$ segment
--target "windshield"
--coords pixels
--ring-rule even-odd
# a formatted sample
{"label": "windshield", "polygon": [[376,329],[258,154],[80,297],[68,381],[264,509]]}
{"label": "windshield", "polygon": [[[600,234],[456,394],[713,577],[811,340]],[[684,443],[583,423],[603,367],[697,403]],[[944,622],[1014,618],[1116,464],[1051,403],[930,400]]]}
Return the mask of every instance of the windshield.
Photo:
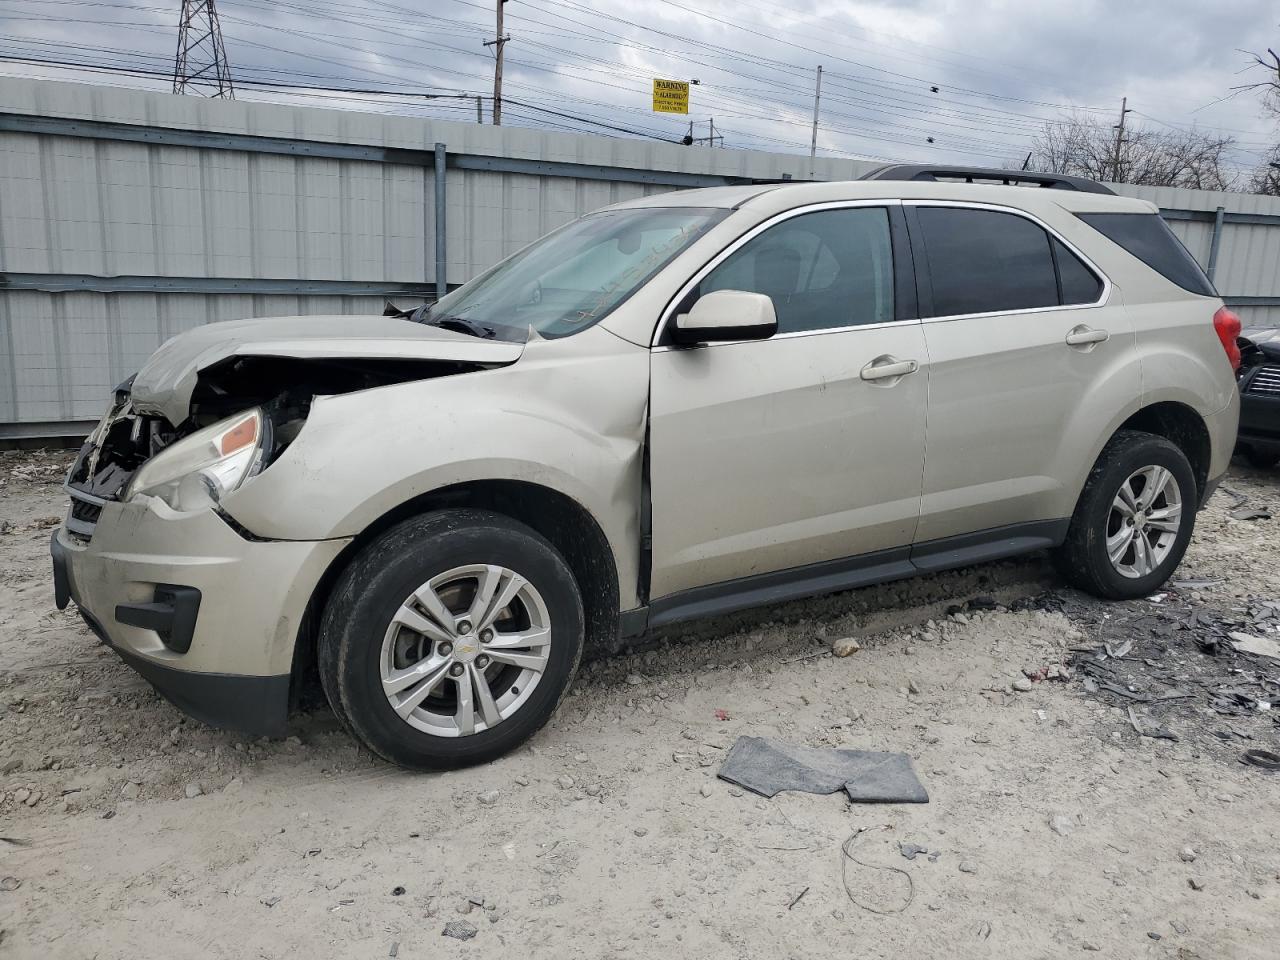
{"label": "windshield", "polygon": [[423,322],[468,329],[480,335],[522,340],[530,325],[547,338],[568,336],[598,322],[650,279],[656,272],[722,218],[729,211],[712,208],[673,207],[609,210],[587,215],[550,234],[438,301],[417,318]]}

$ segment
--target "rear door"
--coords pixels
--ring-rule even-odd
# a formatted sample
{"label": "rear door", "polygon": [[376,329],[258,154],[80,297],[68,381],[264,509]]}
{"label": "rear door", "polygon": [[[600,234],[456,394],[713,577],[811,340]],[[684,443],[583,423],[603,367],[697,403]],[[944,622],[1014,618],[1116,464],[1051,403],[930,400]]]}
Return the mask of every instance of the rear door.
{"label": "rear door", "polygon": [[[895,549],[899,555],[877,559],[904,565],[917,520],[923,460],[926,381],[924,342],[909,271],[895,279],[894,260],[911,260],[898,206],[881,203],[795,211],[751,232],[694,278],[675,312],[688,311],[697,297],[714,290],[737,289],[770,295],[778,318],[779,332],[769,340],[712,344],[693,348],[654,347],[651,378],[652,598],[783,570],[793,577],[841,576],[830,568],[797,573],[797,568]],[[774,582],[785,594],[798,581],[784,577]],[[899,376],[880,376],[888,363],[898,363]]]}
{"label": "rear door", "polygon": [[928,569],[930,554],[944,558],[951,549],[972,545],[966,540],[936,541],[971,535],[1008,544],[1016,537],[1054,538],[1073,509],[1079,485],[1114,414],[1142,392],[1133,327],[1106,277],[1077,250],[1041,222],[1020,211],[987,205],[917,202],[904,205],[912,234],[930,367],[929,408],[921,513],[913,559]]}

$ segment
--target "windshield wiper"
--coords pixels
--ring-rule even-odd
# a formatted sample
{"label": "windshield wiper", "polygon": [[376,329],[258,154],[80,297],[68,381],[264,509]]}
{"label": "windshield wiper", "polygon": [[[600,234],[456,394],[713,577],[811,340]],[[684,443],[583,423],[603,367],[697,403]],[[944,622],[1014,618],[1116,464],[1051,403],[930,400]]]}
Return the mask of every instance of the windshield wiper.
{"label": "windshield wiper", "polygon": [[493,339],[497,337],[496,329],[459,316],[445,316],[437,318],[423,319],[419,321],[425,324],[470,335],[484,339]]}

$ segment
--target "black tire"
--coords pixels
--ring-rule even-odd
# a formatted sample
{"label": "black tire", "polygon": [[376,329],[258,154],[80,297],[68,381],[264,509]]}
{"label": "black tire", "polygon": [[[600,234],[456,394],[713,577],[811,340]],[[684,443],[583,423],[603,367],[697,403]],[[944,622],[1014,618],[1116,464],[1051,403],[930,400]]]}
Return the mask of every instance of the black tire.
{"label": "black tire", "polygon": [[[580,590],[567,564],[551,544],[532,529],[500,514],[476,509],[450,509],[414,517],[388,530],[356,555],[338,581],[322,617],[317,644],[318,667],[325,694],[338,717],[359,740],[386,760],[411,769],[430,770],[452,769],[490,761],[517,747],[541,728],[554,713],[576,673],[584,643],[584,616]],[[524,704],[515,713],[493,727],[467,736],[444,737],[418,730],[395,713],[383,692],[380,672],[382,640],[393,615],[409,595],[434,576],[462,565],[493,562],[518,572],[539,592],[549,614],[552,632],[547,666]]]}
{"label": "black tire", "polygon": [[1269,469],[1275,467],[1280,461],[1280,451],[1273,450],[1263,451],[1251,446],[1244,450],[1245,457],[1252,466],[1262,469]]}
{"label": "black tire", "polygon": [[[1149,595],[1167,580],[1180,563],[1193,531],[1199,493],[1192,469],[1184,453],[1166,438],[1138,431],[1121,431],[1116,434],[1103,450],[1089,475],[1074,512],[1065,542],[1054,553],[1055,564],[1064,578],[1079,589],[1105,599],[1133,599]],[[1112,564],[1106,549],[1107,528],[1113,501],[1122,485],[1133,473],[1147,466],[1160,466],[1169,470],[1178,484],[1182,499],[1180,524],[1169,552],[1148,575],[1133,578],[1122,575]]]}

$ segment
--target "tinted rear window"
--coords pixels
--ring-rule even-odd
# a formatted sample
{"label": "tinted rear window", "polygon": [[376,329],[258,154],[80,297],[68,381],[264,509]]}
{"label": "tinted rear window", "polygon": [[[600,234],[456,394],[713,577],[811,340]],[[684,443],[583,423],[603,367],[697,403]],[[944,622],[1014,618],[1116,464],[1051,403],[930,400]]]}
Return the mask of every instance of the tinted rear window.
{"label": "tinted rear window", "polygon": [[1125,213],[1076,214],[1084,221],[1166,278],[1187,291],[1204,296],[1217,296],[1217,292],[1199,265],[1161,218],[1155,214]]}

